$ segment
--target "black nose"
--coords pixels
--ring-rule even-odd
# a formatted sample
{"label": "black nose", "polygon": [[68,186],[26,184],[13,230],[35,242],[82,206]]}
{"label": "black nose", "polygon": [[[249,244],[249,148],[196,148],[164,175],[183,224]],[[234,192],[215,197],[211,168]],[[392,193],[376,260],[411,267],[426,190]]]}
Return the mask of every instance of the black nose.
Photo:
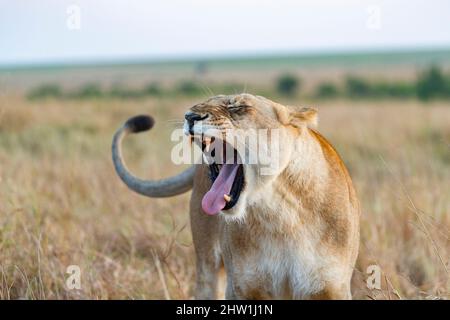
{"label": "black nose", "polygon": [[208,115],[202,116],[198,114],[191,112],[185,114],[185,118],[187,121],[189,132],[192,135],[194,135],[193,127],[195,121],[200,121],[205,119],[209,116]]}
{"label": "black nose", "polygon": [[195,122],[193,121],[200,121],[206,119],[207,115],[203,116],[200,115],[192,112],[190,112],[185,114],[185,118],[188,122],[190,124]]}

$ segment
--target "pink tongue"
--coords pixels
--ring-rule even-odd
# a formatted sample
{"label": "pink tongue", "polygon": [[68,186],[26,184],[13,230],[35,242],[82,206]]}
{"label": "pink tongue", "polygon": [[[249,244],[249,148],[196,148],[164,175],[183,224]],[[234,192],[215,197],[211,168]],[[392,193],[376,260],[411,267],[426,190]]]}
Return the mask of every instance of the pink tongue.
{"label": "pink tongue", "polygon": [[213,184],[211,188],[204,196],[202,200],[202,207],[205,212],[210,215],[215,215],[226,206],[226,202],[224,198],[224,194],[229,195],[239,166],[238,164],[224,164],[220,170],[218,175]]}

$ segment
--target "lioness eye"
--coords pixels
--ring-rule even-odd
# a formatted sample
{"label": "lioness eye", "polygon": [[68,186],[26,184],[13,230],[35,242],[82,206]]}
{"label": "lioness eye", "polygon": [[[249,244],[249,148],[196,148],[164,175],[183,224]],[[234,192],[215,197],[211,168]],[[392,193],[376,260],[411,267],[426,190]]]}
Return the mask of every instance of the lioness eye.
{"label": "lioness eye", "polygon": [[241,104],[239,105],[230,105],[228,108],[228,109],[233,111],[234,110],[241,110],[249,108],[249,106]]}

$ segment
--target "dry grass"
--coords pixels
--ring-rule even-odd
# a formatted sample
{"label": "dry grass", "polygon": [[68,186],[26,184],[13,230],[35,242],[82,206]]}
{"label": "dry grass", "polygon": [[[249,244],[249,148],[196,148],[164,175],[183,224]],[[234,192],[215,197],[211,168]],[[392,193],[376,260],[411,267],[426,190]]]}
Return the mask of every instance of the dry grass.
{"label": "dry grass", "polygon": [[[110,159],[110,140],[115,129],[130,116],[140,113],[150,113],[156,117],[157,125],[153,132],[127,139],[125,153],[130,166],[137,175],[155,178],[166,176],[181,170],[170,163],[170,132],[176,125],[175,119],[181,119],[183,112],[194,101],[165,99],[138,101],[92,101],[80,102],[60,101],[28,102],[21,97],[10,94],[0,98],[0,299],[59,299],[63,298],[120,299],[191,298],[195,273],[193,251],[187,211],[188,194],[168,199],[148,199],[132,193],[117,178]],[[321,121],[319,128],[337,147],[351,171],[363,208],[361,248],[354,280],[354,296],[361,299],[372,298],[379,299],[449,297],[450,221],[450,106],[443,103],[420,105],[414,102],[355,103],[342,101],[319,106]],[[371,264],[379,265],[383,273],[382,291],[370,291],[365,287],[366,267]],[[81,266],[82,290],[65,289],[66,267],[73,264]]]}

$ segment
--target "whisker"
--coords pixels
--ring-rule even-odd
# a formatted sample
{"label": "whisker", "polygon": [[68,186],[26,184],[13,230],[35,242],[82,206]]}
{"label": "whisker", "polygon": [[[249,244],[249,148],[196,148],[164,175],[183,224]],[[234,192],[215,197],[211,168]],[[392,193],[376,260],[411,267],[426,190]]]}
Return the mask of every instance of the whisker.
{"label": "whisker", "polygon": [[243,93],[247,93],[247,83],[248,85],[247,80],[244,84]]}
{"label": "whisker", "polygon": [[166,122],[179,122],[183,123],[185,121],[181,119],[167,119]]}
{"label": "whisker", "polygon": [[202,90],[203,88],[204,92],[210,96],[214,96],[215,95],[213,91],[206,85],[202,85]]}

